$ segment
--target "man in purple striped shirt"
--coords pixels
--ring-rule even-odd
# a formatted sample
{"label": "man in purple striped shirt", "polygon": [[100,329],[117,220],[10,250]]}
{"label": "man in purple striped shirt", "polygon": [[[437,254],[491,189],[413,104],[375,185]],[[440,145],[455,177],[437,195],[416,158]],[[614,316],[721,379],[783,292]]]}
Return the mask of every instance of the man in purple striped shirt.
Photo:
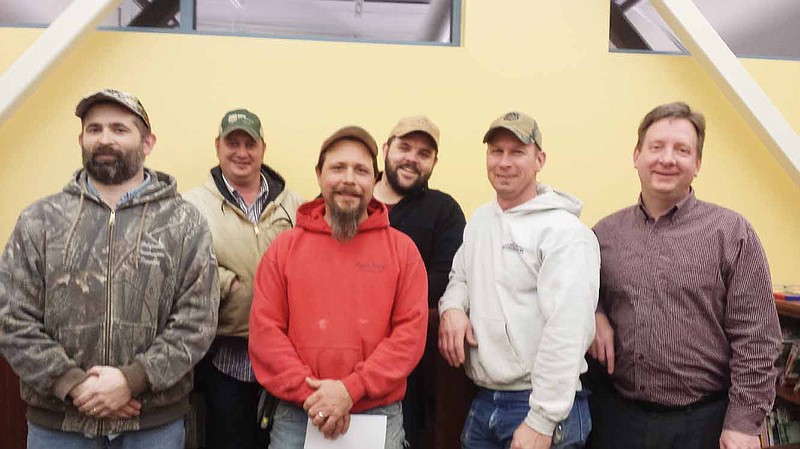
{"label": "man in purple striped shirt", "polygon": [[592,401],[593,428],[589,448],[760,448],[758,433],[774,399],[776,371],[773,366],[782,338],[772,297],[770,275],[762,245],[749,222],[736,212],[697,199],[690,184],[701,168],[705,118],[682,102],[656,106],[640,123],[633,161],[640,177],[641,193],[638,203],[604,218],[593,228],[600,244],[602,262],[600,299],[596,316],[597,332],[589,354],[606,367],[611,385],[596,385]]}

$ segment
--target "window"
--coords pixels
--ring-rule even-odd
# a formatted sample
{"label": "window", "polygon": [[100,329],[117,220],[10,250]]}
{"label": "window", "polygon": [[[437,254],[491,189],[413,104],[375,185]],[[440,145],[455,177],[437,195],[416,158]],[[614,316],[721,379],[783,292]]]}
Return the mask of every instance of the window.
{"label": "window", "polygon": [[[100,26],[118,28],[131,27],[172,28],[180,32],[198,32],[205,33],[380,42],[427,43],[458,45],[460,40],[460,0],[125,0]],[[46,26],[67,8],[72,0],[0,0],[0,25],[27,26]]]}
{"label": "window", "polygon": [[[737,56],[794,59],[800,59],[800,0],[693,0],[693,2]],[[613,50],[622,49],[677,53],[686,51],[680,41],[648,0],[611,0],[611,10],[609,40],[609,48]]]}
{"label": "window", "polygon": [[[176,28],[180,27],[179,18],[180,2],[176,0],[163,1],[159,0],[124,0],[99,26],[104,27],[116,27],[141,26],[157,28]],[[0,25],[29,26],[47,26],[61,14],[70,4],[73,0],[37,0],[33,1],[19,0],[0,0]]]}

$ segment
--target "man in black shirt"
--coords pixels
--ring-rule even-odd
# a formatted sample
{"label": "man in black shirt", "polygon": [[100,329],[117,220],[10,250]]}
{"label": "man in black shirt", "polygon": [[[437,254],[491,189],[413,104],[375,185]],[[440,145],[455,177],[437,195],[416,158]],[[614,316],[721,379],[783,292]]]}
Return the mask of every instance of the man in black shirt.
{"label": "man in black shirt", "polygon": [[[374,188],[373,196],[387,205],[391,226],[407,234],[415,243],[423,259],[428,275],[428,300],[431,320],[428,331],[428,341],[422,361],[408,379],[408,388],[403,404],[405,430],[407,439],[415,449],[427,447],[434,434],[444,438],[453,434],[457,437],[471,398],[464,398],[463,389],[471,388],[461,371],[449,368],[437,355],[438,313],[436,309],[440,297],[446,288],[454,254],[461,244],[465,222],[464,214],[457,202],[448,194],[428,187],[428,181],[438,160],[440,129],[426,116],[403,117],[392,130],[383,150],[385,170]],[[436,411],[437,393],[440,397],[439,403],[447,403],[449,407],[446,420],[442,409]],[[454,397],[443,401],[441,397],[449,393]],[[454,425],[452,432],[441,426]]]}

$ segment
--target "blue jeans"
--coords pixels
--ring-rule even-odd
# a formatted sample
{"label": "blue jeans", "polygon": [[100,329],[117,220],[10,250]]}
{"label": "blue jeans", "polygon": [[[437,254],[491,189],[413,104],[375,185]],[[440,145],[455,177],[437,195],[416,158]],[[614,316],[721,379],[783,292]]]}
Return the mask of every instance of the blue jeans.
{"label": "blue jeans", "polygon": [[88,437],[79,433],[47,429],[40,427],[28,421],[27,449],[49,449],[53,448],[66,449],[184,449],[185,442],[184,425],[184,419],[180,418],[174,422],[158,427],[138,431],[124,432],[112,439],[106,436]]}
{"label": "blue jeans", "polygon": [[[303,449],[305,440],[308,416],[304,409],[284,401],[280,401],[276,410],[270,435],[269,449]],[[402,449],[405,438],[403,426],[401,402],[397,402],[382,407],[378,407],[360,412],[362,414],[387,415],[387,427],[385,445],[385,449]]]}
{"label": "blue jeans", "polygon": [[[530,390],[524,391],[500,391],[481,388],[470,408],[461,437],[462,449],[509,449],[513,434],[528,414]],[[559,423],[553,435],[552,449],[578,449],[584,447],[591,427],[591,421],[588,405],[588,393],[584,390],[576,393],[574,403],[569,415],[565,420]]]}

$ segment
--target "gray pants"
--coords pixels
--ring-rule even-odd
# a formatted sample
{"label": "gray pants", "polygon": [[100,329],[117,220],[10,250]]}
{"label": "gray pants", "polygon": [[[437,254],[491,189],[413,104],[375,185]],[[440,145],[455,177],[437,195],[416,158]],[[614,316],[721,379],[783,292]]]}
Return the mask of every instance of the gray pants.
{"label": "gray pants", "polygon": [[[303,449],[306,432],[308,416],[303,409],[285,401],[280,401],[276,410],[270,435],[270,449]],[[382,407],[378,407],[360,412],[360,414],[387,415],[387,428],[384,449],[402,449],[405,438],[402,416],[402,407],[400,401]]]}

